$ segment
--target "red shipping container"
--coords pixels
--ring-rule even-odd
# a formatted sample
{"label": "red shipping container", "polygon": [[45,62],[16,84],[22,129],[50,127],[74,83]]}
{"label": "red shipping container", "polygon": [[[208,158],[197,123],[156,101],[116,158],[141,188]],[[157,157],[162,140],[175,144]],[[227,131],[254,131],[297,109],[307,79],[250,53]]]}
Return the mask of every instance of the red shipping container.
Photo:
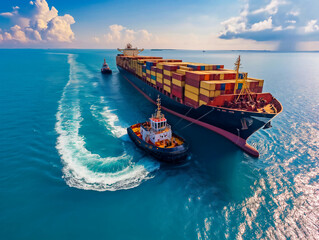
{"label": "red shipping container", "polygon": [[263,87],[258,87],[257,89],[259,90],[256,92],[261,93],[262,93]]}
{"label": "red shipping container", "polygon": [[185,97],[184,98],[184,104],[191,107],[196,108],[197,108],[199,104],[197,104],[199,103],[189,98]]}
{"label": "red shipping container", "polygon": [[183,97],[183,91],[177,90],[173,87],[172,90],[172,94],[177,97],[182,99]]}
{"label": "red shipping container", "polygon": [[231,90],[225,90],[225,94],[233,94],[233,91]]}
{"label": "red shipping container", "polygon": [[258,82],[251,82],[250,84],[252,88],[254,88],[258,87]]}
{"label": "red shipping container", "polygon": [[177,86],[173,84],[172,84],[171,88],[175,90],[176,92],[180,92],[182,95],[184,92],[184,87]]}
{"label": "red shipping container", "polygon": [[163,78],[171,81],[172,79],[172,77],[166,75],[162,75],[165,77]]}
{"label": "red shipping container", "polygon": [[187,84],[194,87],[199,88],[200,86],[200,81],[196,80],[190,79],[186,77],[185,82]]}
{"label": "red shipping container", "polygon": [[214,98],[212,97],[208,97],[204,95],[200,94],[199,97],[199,99],[208,103],[209,102]]}
{"label": "red shipping container", "polygon": [[212,78],[214,80],[220,80],[220,74],[211,74],[213,75]]}
{"label": "red shipping container", "polygon": [[185,80],[185,75],[182,75],[177,73],[173,73],[172,76],[172,78],[174,78],[178,80],[183,81]]}
{"label": "red shipping container", "polygon": [[159,82],[156,82],[156,86],[161,87],[159,88],[163,88],[163,84]]}
{"label": "red shipping container", "polygon": [[157,68],[157,73],[159,73],[163,74],[163,69],[161,69]]}
{"label": "red shipping container", "polygon": [[176,65],[165,65],[163,66],[164,70],[172,71],[176,71],[178,68],[178,66]]}
{"label": "red shipping container", "polygon": [[186,72],[186,78],[187,78],[199,81],[201,80],[205,80],[205,75],[203,74],[196,74],[196,72]]}

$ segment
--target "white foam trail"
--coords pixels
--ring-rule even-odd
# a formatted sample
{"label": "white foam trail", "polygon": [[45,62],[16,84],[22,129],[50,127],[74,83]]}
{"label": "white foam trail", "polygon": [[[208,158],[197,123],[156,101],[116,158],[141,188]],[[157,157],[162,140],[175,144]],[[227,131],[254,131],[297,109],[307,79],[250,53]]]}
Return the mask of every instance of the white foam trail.
{"label": "white foam trail", "polygon": [[[92,105],[91,108],[92,115],[102,123],[113,136],[119,138],[127,134],[127,130],[118,124],[119,120],[117,115],[113,113],[113,110],[110,110],[109,107],[105,106],[101,109],[103,110],[97,108],[99,107]],[[104,106],[106,104],[104,100],[103,103]]]}
{"label": "white foam trail", "polygon": [[[115,157],[108,157],[102,158],[100,155],[92,153],[85,147],[85,138],[79,134],[82,121],[79,94],[80,88],[84,85],[87,80],[81,81],[81,74],[87,75],[85,67],[76,62],[74,55],[70,54],[68,57],[68,62],[70,65],[70,71],[69,80],[64,89],[59,104],[58,111],[56,115],[57,121],[56,126],[56,130],[59,135],[57,141],[56,147],[60,155],[64,165],[63,170],[64,177],[68,186],[84,189],[102,191],[112,191],[132,188],[138,186],[142,182],[152,177],[150,173],[158,168],[160,165],[149,160],[141,160],[137,163],[132,162],[132,157],[125,152],[121,156]],[[116,115],[107,111],[102,112],[106,118],[106,122],[113,131],[116,136],[122,135],[123,128],[114,125],[118,120]]]}

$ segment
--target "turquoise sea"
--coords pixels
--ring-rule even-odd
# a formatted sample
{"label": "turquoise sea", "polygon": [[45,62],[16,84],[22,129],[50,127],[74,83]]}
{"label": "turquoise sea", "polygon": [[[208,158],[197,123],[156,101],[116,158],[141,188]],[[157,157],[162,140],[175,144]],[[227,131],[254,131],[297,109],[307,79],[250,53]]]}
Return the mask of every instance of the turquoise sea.
{"label": "turquoise sea", "polygon": [[[258,160],[247,155],[226,139],[195,124],[183,129],[188,123],[184,120],[172,128],[188,140],[191,146],[191,157],[183,165],[167,165],[161,164],[137,149],[126,134],[126,127],[147,119],[156,109],[119,74],[115,64],[116,50],[2,50],[0,52],[0,240],[17,239],[175,239],[319,239],[319,52],[298,52],[294,53],[241,51],[189,51],[175,50],[153,51],[145,50],[143,55],[153,55],[207,63],[224,64],[226,68],[232,68],[238,54],[242,57],[242,70],[249,72],[249,76],[265,79],[264,91],[270,92],[282,103],[284,111],[272,121],[273,128],[257,132],[248,141],[261,152]],[[112,76],[102,76],[99,71],[105,57],[114,72]],[[178,122],[177,118],[166,113],[171,126]]]}

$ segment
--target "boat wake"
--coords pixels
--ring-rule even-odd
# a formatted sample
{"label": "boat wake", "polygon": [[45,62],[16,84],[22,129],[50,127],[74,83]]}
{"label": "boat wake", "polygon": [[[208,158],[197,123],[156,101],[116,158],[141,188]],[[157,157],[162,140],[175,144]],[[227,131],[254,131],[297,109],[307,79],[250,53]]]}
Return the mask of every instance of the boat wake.
{"label": "boat wake", "polygon": [[[102,157],[98,154],[90,152],[86,146],[85,136],[80,134],[81,123],[83,119],[81,100],[81,90],[85,89],[93,85],[86,80],[92,75],[84,66],[76,61],[76,55],[71,54],[67,56],[70,69],[69,80],[63,90],[62,96],[59,102],[58,111],[56,115],[56,131],[58,135],[56,147],[61,157],[63,165],[63,176],[66,182],[69,186],[81,189],[101,191],[112,191],[133,188],[139,185],[144,181],[153,177],[152,172],[159,168],[159,164],[150,159],[144,158],[134,161],[133,156],[129,154],[123,142],[124,151],[121,155],[114,157]],[[107,105],[101,106],[91,105],[91,115],[104,125],[107,130],[111,132],[114,138],[118,138],[126,135],[126,129],[117,125],[118,118]],[[97,102],[104,97],[93,96]]]}
{"label": "boat wake", "polygon": [[105,100],[103,96],[101,96],[100,99],[100,105],[103,106],[99,108],[99,107],[95,105],[91,105],[90,109],[93,116],[101,122],[111,134],[115,137],[120,138],[127,134],[126,128],[120,126],[116,124],[119,120],[117,115],[113,113],[113,112],[108,106],[104,106],[109,103]]}

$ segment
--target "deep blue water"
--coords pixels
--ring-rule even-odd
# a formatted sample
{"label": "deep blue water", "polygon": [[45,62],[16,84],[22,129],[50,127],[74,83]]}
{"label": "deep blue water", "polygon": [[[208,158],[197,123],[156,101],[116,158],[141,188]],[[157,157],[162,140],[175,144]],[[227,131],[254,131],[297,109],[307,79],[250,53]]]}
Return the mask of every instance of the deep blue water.
{"label": "deep blue water", "polygon": [[[272,121],[273,128],[255,133],[248,141],[260,151],[259,159],[251,158],[223,137],[195,125],[181,129],[189,123],[183,121],[172,128],[189,141],[191,148],[191,157],[185,164],[177,166],[160,164],[136,148],[126,134],[126,127],[134,123],[146,120],[155,108],[118,73],[115,64],[115,50],[0,50],[0,239],[261,239],[318,239],[319,217],[319,53],[238,52],[234,51],[220,52],[182,51],[173,50],[159,51],[145,51],[145,55],[153,55],[199,62],[223,64],[228,68],[232,68],[238,54],[242,55],[243,71],[249,71],[249,76],[265,79],[264,91],[269,91],[282,102],[285,111]],[[112,76],[102,76],[99,72],[104,56],[114,72]],[[166,114],[172,126],[178,121],[176,117]]]}

